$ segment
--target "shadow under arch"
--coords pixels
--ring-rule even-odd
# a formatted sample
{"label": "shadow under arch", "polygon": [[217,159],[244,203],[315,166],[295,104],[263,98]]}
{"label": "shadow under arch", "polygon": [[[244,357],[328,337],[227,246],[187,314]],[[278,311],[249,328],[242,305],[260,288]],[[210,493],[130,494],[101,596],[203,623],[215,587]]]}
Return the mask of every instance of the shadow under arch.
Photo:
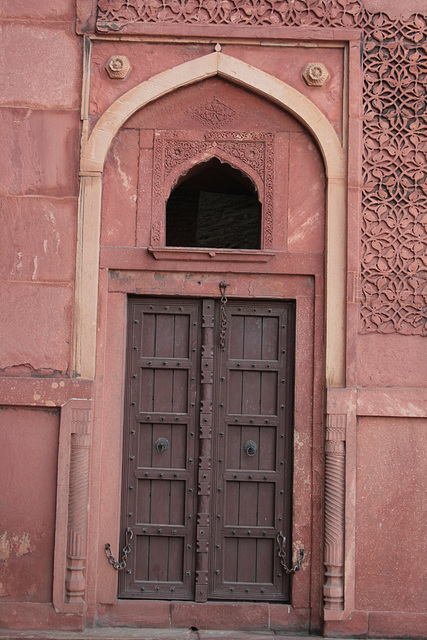
{"label": "shadow under arch", "polygon": [[89,137],[82,140],[80,172],[81,184],[78,228],[74,339],[74,371],[78,376],[93,379],[95,369],[99,240],[102,189],[101,178],[107,153],[114,137],[125,122],[138,110],[170,92],[215,76],[219,76],[256,93],[292,114],[308,129],[317,142],[325,164],[327,183],[326,214],[326,263],[325,326],[326,364],[325,381],[327,387],[345,387],[345,293],[346,271],[346,157],[336,133],[324,114],[305,96],[282,81],[257,68],[220,52],[216,52],[178,65],[161,73],[138,85],[117,99],[101,116]]}
{"label": "shadow under arch", "polygon": [[255,183],[241,168],[237,168],[228,162],[221,160],[213,153],[201,162],[193,162],[191,168],[180,175],[170,192],[166,202],[166,246],[171,247],[258,249],[264,248],[261,236],[262,206]]}

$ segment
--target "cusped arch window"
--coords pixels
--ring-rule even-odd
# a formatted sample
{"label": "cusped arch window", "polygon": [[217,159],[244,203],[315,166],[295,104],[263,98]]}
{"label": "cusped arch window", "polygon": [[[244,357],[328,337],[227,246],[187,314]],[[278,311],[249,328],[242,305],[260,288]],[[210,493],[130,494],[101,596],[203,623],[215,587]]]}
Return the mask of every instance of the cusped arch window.
{"label": "cusped arch window", "polygon": [[166,204],[166,246],[178,247],[217,248],[236,249],[261,249],[261,206],[255,184],[246,174],[214,157],[207,161],[196,165],[181,178],[171,193]]}

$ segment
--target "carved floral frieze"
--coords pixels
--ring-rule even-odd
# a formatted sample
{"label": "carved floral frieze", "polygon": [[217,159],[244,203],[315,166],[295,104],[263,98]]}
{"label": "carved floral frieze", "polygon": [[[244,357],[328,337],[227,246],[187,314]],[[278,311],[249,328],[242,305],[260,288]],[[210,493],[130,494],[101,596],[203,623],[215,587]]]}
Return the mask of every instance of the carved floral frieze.
{"label": "carved floral frieze", "polygon": [[370,12],[361,0],[98,0],[97,30],[105,32],[124,31],[138,32],[138,28],[174,25],[217,25],[282,27],[357,28],[362,30],[364,83],[363,88],[364,116],[363,189],[361,275],[361,331],[427,335],[427,129],[426,125],[427,21],[423,14],[413,14],[405,19],[392,17],[384,1],[384,13]]}

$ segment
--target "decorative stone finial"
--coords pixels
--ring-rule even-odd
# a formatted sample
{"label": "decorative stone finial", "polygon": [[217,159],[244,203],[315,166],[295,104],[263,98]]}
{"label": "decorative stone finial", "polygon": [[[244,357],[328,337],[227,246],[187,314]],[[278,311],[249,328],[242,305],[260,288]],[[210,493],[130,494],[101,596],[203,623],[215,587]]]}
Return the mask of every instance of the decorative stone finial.
{"label": "decorative stone finial", "polygon": [[126,56],[116,55],[109,58],[105,68],[110,78],[121,79],[125,79],[130,72],[131,68],[128,58]]}
{"label": "decorative stone finial", "polygon": [[304,79],[308,86],[323,86],[325,83],[329,75],[327,69],[323,63],[316,62],[314,63],[308,63],[305,68],[302,75]]}
{"label": "decorative stone finial", "polygon": [[218,42],[215,46],[215,51],[217,52],[221,52],[222,47],[221,46]]}

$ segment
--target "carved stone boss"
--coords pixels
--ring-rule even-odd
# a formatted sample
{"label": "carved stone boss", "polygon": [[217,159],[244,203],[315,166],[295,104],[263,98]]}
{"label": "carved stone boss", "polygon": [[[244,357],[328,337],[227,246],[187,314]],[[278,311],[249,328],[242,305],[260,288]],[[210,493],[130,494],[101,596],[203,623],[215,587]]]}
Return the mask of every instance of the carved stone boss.
{"label": "carved stone boss", "polygon": [[327,415],[325,451],[325,540],[324,559],[325,569],[324,602],[325,609],[344,610],[344,529],[345,491],[345,448],[347,415]]}
{"label": "carved stone boss", "polygon": [[202,602],[207,601],[208,579],[208,553],[210,521],[209,517],[210,509],[212,441],[212,410],[213,388],[213,364],[214,358],[213,354],[214,338],[214,300],[205,300],[203,304],[201,360],[201,381],[200,422],[199,432],[200,442],[200,451],[198,471],[198,502],[197,525],[197,539],[195,601]]}
{"label": "carved stone boss", "polygon": [[161,245],[164,233],[165,203],[180,176],[199,161],[204,162],[214,156],[229,162],[249,176],[256,176],[258,194],[263,206],[263,248],[271,248],[273,240],[273,204],[274,172],[273,134],[256,132],[207,131],[197,140],[185,138],[176,132],[157,133],[154,152],[153,201],[153,216],[151,228],[151,244],[156,247]]}
{"label": "carved stone boss", "polygon": [[65,589],[65,598],[67,602],[74,603],[84,602],[85,588],[85,571],[89,480],[90,427],[92,419],[92,410],[83,408],[72,408],[71,413],[71,429],[68,509],[67,544],[67,555]]}

